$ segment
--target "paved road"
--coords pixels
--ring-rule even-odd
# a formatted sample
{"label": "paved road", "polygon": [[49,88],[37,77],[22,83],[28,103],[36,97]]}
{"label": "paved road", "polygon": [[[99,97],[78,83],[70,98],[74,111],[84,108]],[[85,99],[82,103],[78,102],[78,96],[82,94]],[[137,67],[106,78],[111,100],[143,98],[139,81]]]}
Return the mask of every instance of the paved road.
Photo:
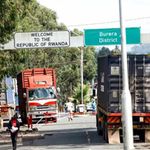
{"label": "paved road", "polygon": [[[97,135],[96,131],[95,120],[95,116],[91,116],[87,115],[79,116],[74,117],[73,121],[68,122],[66,115],[63,115],[65,116],[59,118],[58,122],[55,124],[50,124],[38,125],[39,132],[43,135],[40,139],[30,138],[32,139],[25,139],[21,142],[23,143],[18,144],[18,150],[46,150],[50,149],[55,150],[74,150],[72,149],[79,150],[111,150],[123,150],[123,146],[122,144],[114,145],[110,145],[104,142],[102,138],[102,137]],[[144,144],[143,146],[140,142],[140,144],[136,144],[137,149],[142,149],[146,150],[150,149],[150,145]],[[11,149],[11,145],[0,145],[0,150],[7,150]]]}

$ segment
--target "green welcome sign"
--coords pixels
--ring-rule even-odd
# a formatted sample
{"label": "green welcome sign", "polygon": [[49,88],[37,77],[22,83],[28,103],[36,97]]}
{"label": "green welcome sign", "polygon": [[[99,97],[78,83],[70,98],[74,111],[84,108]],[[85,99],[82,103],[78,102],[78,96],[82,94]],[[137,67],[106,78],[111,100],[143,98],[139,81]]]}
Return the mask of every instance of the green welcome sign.
{"label": "green welcome sign", "polygon": [[[109,28],[107,29],[85,29],[84,32],[84,45],[86,46],[90,46],[107,45],[117,45],[121,44],[121,29],[119,28]],[[141,43],[140,32],[140,28],[136,27],[132,27],[134,28],[126,28],[126,40],[127,44],[139,44]]]}

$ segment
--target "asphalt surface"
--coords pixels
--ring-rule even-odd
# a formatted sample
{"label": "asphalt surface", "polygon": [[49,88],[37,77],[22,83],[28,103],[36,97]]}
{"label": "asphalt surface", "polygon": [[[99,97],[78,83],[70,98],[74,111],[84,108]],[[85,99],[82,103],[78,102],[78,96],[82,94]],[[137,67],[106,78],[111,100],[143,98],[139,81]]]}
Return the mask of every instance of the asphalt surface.
{"label": "asphalt surface", "polygon": [[[96,129],[95,116],[93,115],[76,115],[73,120],[74,121],[68,121],[67,114],[61,114],[58,119],[57,123],[46,124],[34,125],[36,126],[33,126],[38,128],[39,132],[38,132],[40,136],[29,136],[25,138],[22,139],[22,141],[18,142],[18,146],[17,150],[46,150],[50,149],[55,150],[74,150],[72,149],[79,150],[101,150],[99,149],[106,150],[123,150],[123,144],[113,145],[111,145],[105,142],[102,138],[102,137],[97,135]],[[135,149],[148,150],[150,149],[150,144],[142,143],[136,143],[135,145]],[[8,150],[12,149],[10,144],[11,143],[7,144],[0,145],[0,150]]]}

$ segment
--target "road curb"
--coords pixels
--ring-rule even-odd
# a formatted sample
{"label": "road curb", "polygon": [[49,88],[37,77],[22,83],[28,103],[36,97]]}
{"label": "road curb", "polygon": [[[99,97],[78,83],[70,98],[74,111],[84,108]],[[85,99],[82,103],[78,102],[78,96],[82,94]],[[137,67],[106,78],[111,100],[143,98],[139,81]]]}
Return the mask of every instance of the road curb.
{"label": "road curb", "polygon": [[[44,138],[44,135],[40,134],[23,134],[25,135],[19,134],[17,138],[17,142],[20,143],[22,143],[23,140],[29,140],[34,138],[35,139],[39,139]],[[0,145],[7,144],[11,143],[11,139],[9,134],[5,135],[0,135]]]}
{"label": "road curb", "polygon": [[[9,144],[11,143],[11,139],[10,136],[8,137],[0,137],[0,145]],[[22,143],[22,138],[20,137],[17,138],[17,143]]]}

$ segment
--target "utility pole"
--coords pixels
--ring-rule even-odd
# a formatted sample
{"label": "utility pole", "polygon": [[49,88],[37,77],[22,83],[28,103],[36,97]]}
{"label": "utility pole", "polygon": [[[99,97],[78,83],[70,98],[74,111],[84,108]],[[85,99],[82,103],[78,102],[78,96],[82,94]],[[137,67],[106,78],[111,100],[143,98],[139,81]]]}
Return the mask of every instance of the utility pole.
{"label": "utility pole", "polygon": [[83,50],[85,49],[82,48],[80,49],[81,53],[81,62],[80,66],[81,76],[81,103],[84,104],[83,95]]}
{"label": "utility pole", "polygon": [[[81,82],[81,104],[84,104],[83,91],[83,55],[84,47],[83,47],[79,48],[79,49],[81,53],[80,64],[80,68]],[[80,36],[80,35],[72,31],[71,32],[78,36]]]}
{"label": "utility pole", "polygon": [[119,0],[119,9],[120,19],[121,37],[121,42],[122,60],[122,75],[123,83],[122,100],[122,118],[123,134],[124,150],[132,150],[134,149],[133,142],[133,129],[132,112],[132,108],[131,95],[129,90],[128,77],[127,57],[126,46],[126,33],[125,24],[124,15],[125,3],[122,3],[126,1],[127,0]]}

